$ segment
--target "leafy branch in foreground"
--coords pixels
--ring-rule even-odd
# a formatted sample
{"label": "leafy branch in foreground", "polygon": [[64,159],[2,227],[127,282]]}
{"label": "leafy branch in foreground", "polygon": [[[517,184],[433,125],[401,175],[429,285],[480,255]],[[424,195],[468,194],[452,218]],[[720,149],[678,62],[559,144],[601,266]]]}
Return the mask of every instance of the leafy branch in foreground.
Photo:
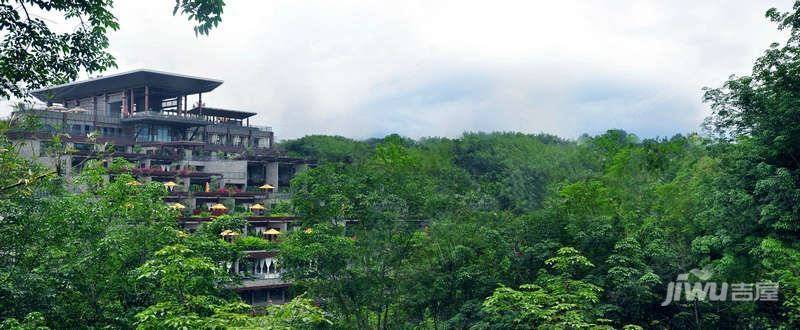
{"label": "leafy branch in foreground", "polygon": [[[30,90],[76,80],[81,72],[97,73],[116,66],[115,58],[108,52],[109,42],[107,34],[120,28],[117,20],[112,12],[113,2],[109,0],[82,0],[78,1],[60,0],[17,0],[0,3],[0,31],[3,35],[0,41],[0,96],[24,98]],[[186,15],[192,21],[196,23],[194,30],[197,34],[207,34],[221,22],[224,4],[223,0],[175,0],[174,14]],[[60,23],[65,23],[74,27],[68,32],[57,32],[61,29],[53,28]],[[53,22],[54,18],[62,22]]]}

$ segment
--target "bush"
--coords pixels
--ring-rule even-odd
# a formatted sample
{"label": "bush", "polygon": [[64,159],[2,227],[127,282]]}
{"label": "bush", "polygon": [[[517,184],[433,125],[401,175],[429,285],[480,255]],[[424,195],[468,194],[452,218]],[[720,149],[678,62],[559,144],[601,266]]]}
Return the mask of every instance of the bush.
{"label": "bush", "polygon": [[277,248],[276,244],[267,240],[254,236],[247,236],[236,240],[234,244],[242,250],[246,251],[249,250],[272,250]]}

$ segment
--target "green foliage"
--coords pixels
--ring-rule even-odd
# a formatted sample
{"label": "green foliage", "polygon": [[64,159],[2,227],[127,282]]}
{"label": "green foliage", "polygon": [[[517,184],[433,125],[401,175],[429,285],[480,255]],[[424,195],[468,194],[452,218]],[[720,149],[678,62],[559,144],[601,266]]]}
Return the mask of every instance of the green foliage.
{"label": "green foliage", "polygon": [[210,222],[205,223],[199,228],[198,232],[209,237],[221,238],[220,235],[224,230],[231,230],[242,234],[246,224],[246,220],[241,215],[237,214],[230,215],[229,213],[215,218]]}
{"label": "green foliage", "polygon": [[346,163],[351,163],[364,157],[368,156],[370,152],[368,144],[339,136],[309,135],[296,140],[282,142],[279,146],[286,151],[289,155],[307,157],[315,160],[321,163],[335,162]]}
{"label": "green foliage", "polygon": [[291,202],[286,202],[282,201],[271,205],[269,212],[273,216],[290,216],[294,214]]}
{"label": "green foliage", "polygon": [[177,244],[164,247],[155,253],[153,258],[136,269],[133,273],[139,283],[150,290],[147,289],[157,302],[170,301],[185,303],[190,295],[203,295],[212,296],[218,293],[218,284],[226,279],[222,269],[209,258],[196,255],[192,250],[181,244]]}
{"label": "green foliage", "polygon": [[270,250],[277,249],[277,245],[274,243],[259,237],[253,236],[247,236],[238,239],[234,242],[235,246],[239,249],[243,251],[262,250]]}
{"label": "green foliage", "polygon": [[556,257],[548,259],[547,263],[559,274],[555,276],[542,272],[537,279],[537,284],[529,284],[521,285],[519,290],[503,287],[499,288],[484,302],[481,310],[485,318],[472,328],[477,329],[514,329],[545,328],[560,329],[601,328],[599,317],[602,313],[598,308],[602,288],[584,281],[571,279],[570,273],[579,269],[592,267],[591,263],[572,248],[566,247],[559,250]]}
{"label": "green foliage", "polygon": [[[514,133],[468,133],[457,139],[432,138],[415,141],[395,135],[360,142],[338,137],[312,136],[282,144],[292,155],[318,159],[320,165],[294,177],[292,205],[276,205],[272,213],[295,213],[303,223],[277,244],[246,235],[230,243],[220,238],[222,230],[244,231],[245,221],[240,215],[219,216],[191,236],[177,230],[174,212],[161,202],[165,190],[157,184],[130,186],[131,176],[121,174],[108,184],[101,178],[106,171],[100,162],[87,161],[82,176],[76,180],[84,189],[73,194],[61,188],[61,180],[18,156],[18,148],[0,136],[0,256],[0,328],[95,327],[159,329],[164,328],[448,328],[500,329],[517,328],[800,328],[800,185],[800,130],[797,81],[800,64],[800,1],[792,12],[769,11],[767,16],[790,34],[786,43],[768,48],[749,76],[733,77],[720,88],[705,91],[713,112],[706,123],[716,136],[678,135],[668,138],[643,139],[619,129],[570,141],[551,136]],[[223,270],[246,250],[268,250],[277,247],[285,278],[301,296],[286,305],[269,307],[256,317],[225,288],[233,279]],[[733,283],[779,282],[779,302],[681,301],[661,307],[668,283],[694,268],[710,269],[713,281]],[[176,2],[179,9],[214,14],[221,2]],[[54,139],[53,153],[61,153],[64,145]],[[214,18],[197,32],[201,33],[216,25]],[[129,166],[115,160],[109,168]]]}
{"label": "green foliage", "polygon": [[263,315],[252,316],[246,313],[251,310],[250,306],[237,302],[224,302],[217,299],[209,299],[207,297],[193,299],[183,304],[172,302],[166,302],[157,304],[137,315],[137,329],[268,329],[280,330],[301,329],[316,329],[330,323],[323,311],[310,300],[300,297],[282,305],[268,306]]}

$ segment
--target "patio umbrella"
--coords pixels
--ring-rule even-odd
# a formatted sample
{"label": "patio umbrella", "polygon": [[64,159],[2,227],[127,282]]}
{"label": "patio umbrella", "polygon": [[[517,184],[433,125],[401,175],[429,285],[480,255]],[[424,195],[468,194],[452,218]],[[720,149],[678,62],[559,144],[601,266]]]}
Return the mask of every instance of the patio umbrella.
{"label": "patio umbrella", "polygon": [[280,235],[281,233],[281,232],[273,228],[271,228],[263,233],[266,235]]}
{"label": "patio umbrella", "polygon": [[224,237],[235,236],[239,236],[240,234],[238,232],[230,230],[225,230],[219,235]]}
{"label": "patio umbrella", "polygon": [[186,208],[187,207],[181,204],[182,203],[177,203],[177,202],[170,205],[171,208],[181,210]]}
{"label": "patio umbrella", "polygon": [[260,204],[254,204],[249,207],[251,211],[252,210],[265,210],[265,207]]}
{"label": "patio umbrella", "polygon": [[261,186],[260,185],[259,189],[267,190],[272,189],[274,189],[274,187],[268,184],[265,184]]}
{"label": "patio umbrella", "polygon": [[211,206],[212,211],[213,210],[227,210],[228,208],[223,205],[224,204],[218,203]]}

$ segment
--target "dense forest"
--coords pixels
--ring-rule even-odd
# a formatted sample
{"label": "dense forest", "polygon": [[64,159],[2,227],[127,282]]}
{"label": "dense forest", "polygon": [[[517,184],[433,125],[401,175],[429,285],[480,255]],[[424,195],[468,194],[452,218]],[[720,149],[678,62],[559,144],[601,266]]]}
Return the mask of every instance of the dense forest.
{"label": "dense forest", "polygon": [[[732,76],[722,87],[704,90],[704,99],[711,110],[702,133],[643,139],[620,129],[572,140],[545,134],[467,133],[457,138],[410,139],[395,135],[361,141],[331,136],[308,136],[280,144],[291,155],[317,159],[318,165],[292,179],[293,200],[286,210],[302,218],[301,229],[288,234],[277,246],[285,278],[293,282],[294,301],[254,314],[226,287],[237,280],[218,266],[234,259],[257,240],[224,241],[218,237],[222,230],[241,227],[243,219],[237,214],[222,216],[193,233],[182,232],[175,221],[177,214],[162,202],[163,186],[127,184],[134,179],[126,174],[106,183],[101,175],[127,165],[120,159],[104,166],[98,161],[86,165],[78,180],[86,189],[73,193],[53,172],[19,157],[12,141],[0,134],[0,328],[256,328],[467,329],[550,328],[800,328],[800,63],[800,15],[770,10],[766,15],[789,35],[785,43],[773,45],[757,60],[750,76]],[[711,299],[707,292],[676,293],[681,282],[744,285],[754,296],[747,299]],[[778,283],[776,300],[757,289],[769,283]]]}

